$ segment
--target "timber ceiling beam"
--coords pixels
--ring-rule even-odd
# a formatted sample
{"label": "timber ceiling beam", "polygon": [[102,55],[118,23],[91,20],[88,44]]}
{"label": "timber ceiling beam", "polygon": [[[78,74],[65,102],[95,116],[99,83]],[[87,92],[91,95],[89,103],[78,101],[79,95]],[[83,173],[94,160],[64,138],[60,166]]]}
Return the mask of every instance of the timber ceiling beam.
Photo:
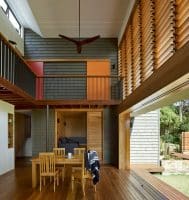
{"label": "timber ceiling beam", "polygon": [[15,105],[20,104],[25,104],[30,106],[35,106],[36,104],[36,102],[34,98],[29,95],[21,89],[14,85],[8,81],[1,77],[0,78],[0,99],[6,101]]}
{"label": "timber ceiling beam", "polygon": [[45,105],[56,106],[54,105],[59,106],[76,105],[82,105],[80,106],[90,105],[94,106],[95,105],[100,105],[98,106],[105,105],[119,105],[121,101],[119,100],[101,100],[103,101],[97,100],[38,100],[37,103],[37,105],[41,105],[41,106]]}

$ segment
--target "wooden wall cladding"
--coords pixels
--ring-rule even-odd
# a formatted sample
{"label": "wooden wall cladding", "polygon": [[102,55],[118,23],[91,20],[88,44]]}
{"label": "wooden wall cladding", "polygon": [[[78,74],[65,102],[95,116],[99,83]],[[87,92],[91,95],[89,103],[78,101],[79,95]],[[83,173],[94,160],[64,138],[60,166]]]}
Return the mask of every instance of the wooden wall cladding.
{"label": "wooden wall cladding", "polygon": [[96,150],[98,154],[100,160],[104,159],[103,158],[102,153],[102,142],[103,144],[102,137],[102,112],[87,112],[87,149],[94,150]]}
{"label": "wooden wall cladding", "polygon": [[164,63],[172,56],[173,56],[177,49],[179,49],[185,45],[189,40],[189,0],[138,0],[130,18],[129,22],[127,26],[121,42],[119,46],[119,72],[122,77],[123,75],[123,99],[125,99],[147,79],[154,73],[154,71],[163,66]]}
{"label": "wooden wall cladding", "polygon": [[185,153],[189,154],[189,132],[182,132],[182,153]]}

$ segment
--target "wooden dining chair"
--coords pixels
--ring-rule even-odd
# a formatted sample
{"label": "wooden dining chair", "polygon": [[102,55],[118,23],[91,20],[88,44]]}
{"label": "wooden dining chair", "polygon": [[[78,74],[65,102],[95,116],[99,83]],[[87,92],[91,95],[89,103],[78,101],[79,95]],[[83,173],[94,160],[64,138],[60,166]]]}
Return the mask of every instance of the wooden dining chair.
{"label": "wooden dining chair", "polygon": [[61,158],[65,156],[65,148],[53,148],[53,151],[56,157],[61,157]]}
{"label": "wooden dining chair", "polygon": [[[63,158],[65,155],[65,148],[53,148],[53,152],[54,152],[56,158]],[[64,181],[65,173],[65,165],[64,165],[60,167],[58,166],[59,167],[55,167],[61,171],[62,178],[62,181]]]}
{"label": "wooden dining chair", "polygon": [[74,155],[80,155],[84,153],[85,153],[85,148],[74,148]]}
{"label": "wooden dining chair", "polygon": [[[91,173],[86,170],[85,167],[85,158],[84,154],[85,153],[81,154],[82,161],[82,165],[81,165],[80,169],[75,169],[77,170],[72,171],[71,182],[72,180],[72,192],[74,188],[74,182],[76,182],[76,181],[81,183],[82,187],[83,194],[85,197],[85,188],[86,180],[88,180],[92,181],[92,177]],[[96,185],[94,185],[94,190],[96,193]]]}
{"label": "wooden dining chair", "polygon": [[39,153],[40,167],[40,190],[41,192],[42,184],[42,180],[43,178],[43,182],[45,186],[45,177],[50,177],[50,178],[54,177],[54,191],[55,193],[55,188],[56,182],[58,186],[59,184],[59,172],[60,171],[56,170],[55,165],[55,154],[51,152],[52,153],[48,153],[47,152],[43,153]]}
{"label": "wooden dining chair", "polygon": [[[85,152],[85,148],[74,148],[74,155],[78,155],[76,156],[80,155],[83,155]],[[72,171],[79,169],[81,170],[81,166],[74,166],[73,168],[72,166]]]}

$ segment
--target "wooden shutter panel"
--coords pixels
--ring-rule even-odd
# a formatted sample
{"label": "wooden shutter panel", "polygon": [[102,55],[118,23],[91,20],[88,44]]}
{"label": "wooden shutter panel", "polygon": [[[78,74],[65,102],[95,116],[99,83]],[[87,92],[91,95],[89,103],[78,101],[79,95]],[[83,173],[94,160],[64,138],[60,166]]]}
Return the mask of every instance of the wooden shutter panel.
{"label": "wooden shutter panel", "polygon": [[156,68],[158,68],[164,64],[174,53],[175,51],[175,9],[174,0],[163,0],[165,1],[159,0],[155,0],[155,20],[156,48]]}
{"label": "wooden shutter panel", "polygon": [[[122,69],[122,76],[125,77],[126,77],[126,67],[127,69],[126,60],[126,43],[125,38],[124,38],[122,46],[122,57],[123,55],[122,64],[123,68]],[[126,78],[124,78],[123,81],[123,99],[127,98],[126,97],[126,91],[127,87]]]}
{"label": "wooden shutter panel", "polygon": [[177,36],[176,39],[177,45],[177,49],[181,48],[181,47],[189,41],[189,0],[176,0],[176,28],[177,26],[176,32]]}
{"label": "wooden shutter panel", "polygon": [[141,1],[141,19],[142,33],[141,31],[142,37],[142,81],[144,81],[153,73],[155,64],[154,59],[155,40],[155,33],[154,28],[155,24],[154,17],[154,4],[152,0],[145,0]]}
{"label": "wooden shutter panel", "polygon": [[[121,76],[122,76],[122,52],[121,48],[119,48],[118,53],[118,75]],[[122,45],[121,44],[121,46],[122,46]]]}
{"label": "wooden shutter panel", "polygon": [[127,96],[131,94],[132,92],[132,50],[131,35],[131,25],[129,25],[129,26],[126,33],[126,45],[125,43],[126,49],[126,81],[127,89],[126,94]]}
{"label": "wooden shutter panel", "polygon": [[132,51],[133,69],[133,90],[140,86],[141,82],[141,47],[141,33],[140,16],[140,5],[138,4],[133,15],[132,22],[132,45],[133,51]]}
{"label": "wooden shutter panel", "polygon": [[102,113],[100,112],[87,112],[87,149],[93,150],[97,151],[100,161],[101,160],[103,159],[102,144],[103,143],[102,138]]}

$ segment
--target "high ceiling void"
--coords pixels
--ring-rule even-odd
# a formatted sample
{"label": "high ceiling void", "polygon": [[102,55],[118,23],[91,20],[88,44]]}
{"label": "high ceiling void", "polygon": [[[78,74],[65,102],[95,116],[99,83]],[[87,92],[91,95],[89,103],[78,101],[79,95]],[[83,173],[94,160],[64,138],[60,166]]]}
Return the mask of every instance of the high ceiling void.
{"label": "high ceiling void", "polygon": [[[102,38],[103,37],[118,37],[124,19],[126,14],[129,0],[80,0],[81,32],[81,37],[89,37],[100,34]],[[78,37],[78,32],[79,0],[28,0],[29,5],[34,16],[44,37],[58,37],[58,34],[62,34],[66,35],[70,37]]]}

